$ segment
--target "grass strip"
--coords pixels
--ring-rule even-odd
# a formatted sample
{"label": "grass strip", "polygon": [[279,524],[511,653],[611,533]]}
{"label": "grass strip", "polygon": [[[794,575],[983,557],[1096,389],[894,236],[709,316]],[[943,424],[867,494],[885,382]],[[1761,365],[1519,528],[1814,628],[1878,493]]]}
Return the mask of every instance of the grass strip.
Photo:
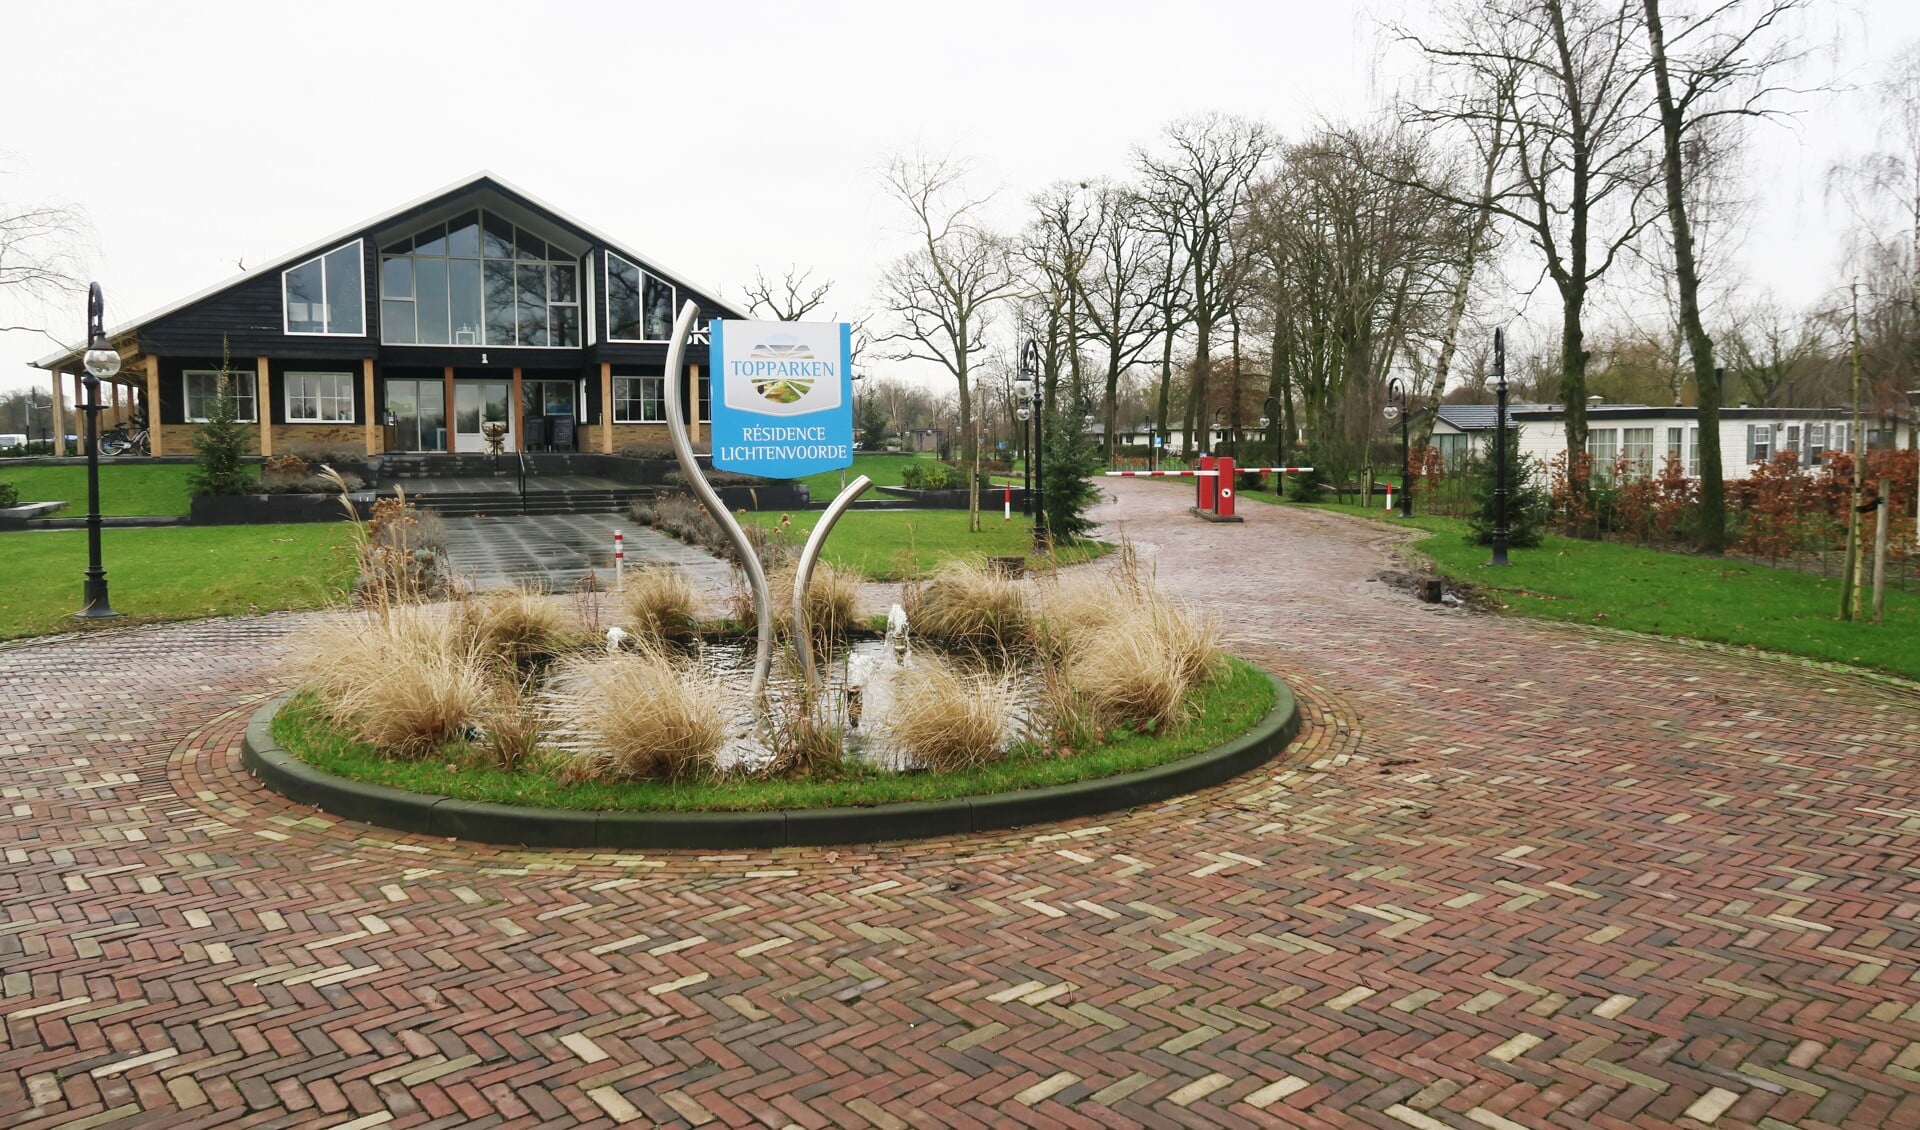
{"label": "grass strip", "polygon": [[1649,634],[1712,641],[1878,670],[1920,680],[1920,592],[1888,589],[1883,623],[1839,620],[1839,580],[1744,561],[1549,535],[1540,547],[1509,550],[1510,568],[1487,569],[1488,547],[1468,543],[1466,522],[1444,517],[1389,518],[1379,509],[1324,503],[1313,507],[1423,530],[1424,536],[1410,547],[1441,575],[1492,593],[1502,610],[1538,619],[1594,624]]}
{"label": "grass strip", "polygon": [[[99,468],[102,515],[110,516],[183,516],[189,513],[189,477],[197,468],[189,464],[158,464],[145,462],[102,460]],[[87,509],[86,467],[77,465],[0,465],[0,481],[12,481],[18,489],[20,502],[65,501],[70,505],[60,516],[85,516]],[[256,467],[247,467],[247,474],[257,475]]]}
{"label": "grass strip", "polygon": [[503,773],[482,763],[478,754],[462,746],[422,761],[392,761],[318,720],[312,700],[299,695],[273,720],[272,735],[283,748],[313,767],[345,778],[417,792],[499,804],[604,811],[767,811],[943,800],[1073,783],[1147,769],[1210,749],[1247,732],[1273,708],[1275,697],[1269,676],[1251,664],[1232,659],[1222,675],[1192,691],[1193,714],[1185,725],[1163,734],[1119,732],[1095,750],[1063,758],[1036,750],[972,772],[940,775],[925,773],[894,774],[875,770],[833,781],[784,781],[739,776],[686,784],[651,782],[562,784],[546,775]]}
{"label": "grass strip", "polygon": [[[318,524],[107,529],[102,532],[102,554],[113,606],[122,616],[102,623],[109,626],[315,607],[343,598],[354,570],[350,525],[342,522]],[[0,572],[8,581],[0,590],[0,640],[69,631],[82,625],[69,617],[80,608],[88,552],[84,529],[0,533]]]}
{"label": "grass strip", "polygon": [[[962,559],[977,563],[994,556],[1026,556],[1032,549],[1032,522],[1016,513],[1010,521],[987,507],[984,495],[979,532],[969,531],[965,510],[849,511],[835,524],[823,550],[824,559],[838,569],[847,570],[873,581],[909,580],[929,575],[949,560]],[[765,511],[742,514],[744,520],[768,527],[777,526],[784,516],[791,521],[790,534],[796,545],[802,544],[821,514],[817,511],[783,514]],[[1055,557],[1062,566],[1095,559],[1113,548],[1103,542],[1084,540],[1056,546]]]}

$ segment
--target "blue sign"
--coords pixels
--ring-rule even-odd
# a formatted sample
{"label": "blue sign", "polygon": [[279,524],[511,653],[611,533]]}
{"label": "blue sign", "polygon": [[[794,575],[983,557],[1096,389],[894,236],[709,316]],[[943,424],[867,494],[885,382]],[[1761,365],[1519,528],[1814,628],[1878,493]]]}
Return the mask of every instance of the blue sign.
{"label": "blue sign", "polygon": [[853,408],[850,324],[715,320],[711,332],[711,434],[714,468],[776,478],[793,478],[848,467],[853,463]]}

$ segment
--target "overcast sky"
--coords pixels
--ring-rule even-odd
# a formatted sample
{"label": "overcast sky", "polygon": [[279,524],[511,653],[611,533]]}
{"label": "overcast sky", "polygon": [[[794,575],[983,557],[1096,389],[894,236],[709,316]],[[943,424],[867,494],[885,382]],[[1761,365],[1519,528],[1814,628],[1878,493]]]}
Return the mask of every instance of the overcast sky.
{"label": "overcast sky", "polygon": [[[1378,20],[1402,5],[1331,0],[939,4],[754,2],[702,6],[584,0],[541,6],[487,2],[173,3],[25,0],[7,5],[8,94],[0,108],[0,207],[57,200],[80,205],[91,218],[90,274],[105,287],[110,324],[125,321],[349,225],[485,168],[736,302],[758,266],[774,274],[793,262],[835,282],[831,313],[864,313],[881,266],[904,248],[900,214],[880,193],[876,169],[888,153],[913,149],[966,156],[1009,228],[1022,220],[1025,197],[1056,179],[1126,174],[1132,150],[1180,114],[1216,110],[1262,118],[1296,136],[1318,117],[1357,118],[1372,111],[1407,59],[1381,47]],[[1796,126],[1763,131],[1752,158],[1757,202],[1741,266],[1794,305],[1815,301],[1839,283],[1835,211],[1821,189],[1828,164],[1874,143],[1865,96],[1843,92],[1806,97]],[[1804,82],[1866,82],[1877,64],[1920,35],[1920,5],[1910,0],[1816,0],[1802,37],[1821,51]],[[0,389],[45,379],[26,365],[54,347],[31,333],[0,335]],[[83,299],[47,314],[0,299],[0,325],[27,320],[75,341],[84,327]]]}

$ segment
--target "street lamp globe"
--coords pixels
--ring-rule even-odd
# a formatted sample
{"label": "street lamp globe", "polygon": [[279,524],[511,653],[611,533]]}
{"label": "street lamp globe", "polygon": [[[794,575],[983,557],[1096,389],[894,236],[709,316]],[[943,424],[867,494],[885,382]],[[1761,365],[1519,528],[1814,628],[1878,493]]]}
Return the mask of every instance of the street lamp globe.
{"label": "street lamp globe", "polygon": [[1023,403],[1016,411],[1016,418],[1023,423],[1027,421],[1031,418],[1031,410]]}
{"label": "street lamp globe", "polygon": [[1258,426],[1264,429],[1268,427],[1271,421],[1268,416],[1263,415],[1258,418]]}
{"label": "street lamp globe", "polygon": [[1022,401],[1031,400],[1033,392],[1033,381],[1023,376],[1015,380],[1013,385],[1015,398]]}
{"label": "street lamp globe", "polygon": [[109,346],[103,337],[96,337],[83,357],[83,363],[88,372],[97,379],[104,380],[116,375],[121,370],[121,360],[118,352]]}
{"label": "street lamp globe", "polygon": [[1396,420],[1400,414],[1400,409],[1395,403],[1389,403],[1384,406],[1383,412],[1384,418],[1390,422]]}

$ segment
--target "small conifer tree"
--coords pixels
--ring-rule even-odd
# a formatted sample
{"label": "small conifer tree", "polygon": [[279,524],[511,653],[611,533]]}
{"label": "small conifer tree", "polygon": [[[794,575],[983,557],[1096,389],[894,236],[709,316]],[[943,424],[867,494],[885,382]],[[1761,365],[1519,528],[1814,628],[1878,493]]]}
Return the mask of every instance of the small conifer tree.
{"label": "small conifer tree", "polygon": [[242,462],[248,453],[248,429],[237,421],[237,402],[227,343],[223,337],[222,359],[216,380],[216,393],[205,422],[196,428],[192,441],[198,454],[196,470],[189,477],[190,488],[195,495],[236,495],[250,492],[253,483]]}
{"label": "small conifer tree", "polygon": [[[1537,463],[1520,457],[1518,428],[1508,428],[1507,432],[1506,509],[1507,542],[1510,547],[1533,547],[1541,544],[1550,506],[1547,494],[1540,484]],[[1495,493],[1497,469],[1492,457],[1477,455],[1468,472],[1474,483],[1474,507],[1468,517],[1470,544],[1490,545],[1498,519]]]}

